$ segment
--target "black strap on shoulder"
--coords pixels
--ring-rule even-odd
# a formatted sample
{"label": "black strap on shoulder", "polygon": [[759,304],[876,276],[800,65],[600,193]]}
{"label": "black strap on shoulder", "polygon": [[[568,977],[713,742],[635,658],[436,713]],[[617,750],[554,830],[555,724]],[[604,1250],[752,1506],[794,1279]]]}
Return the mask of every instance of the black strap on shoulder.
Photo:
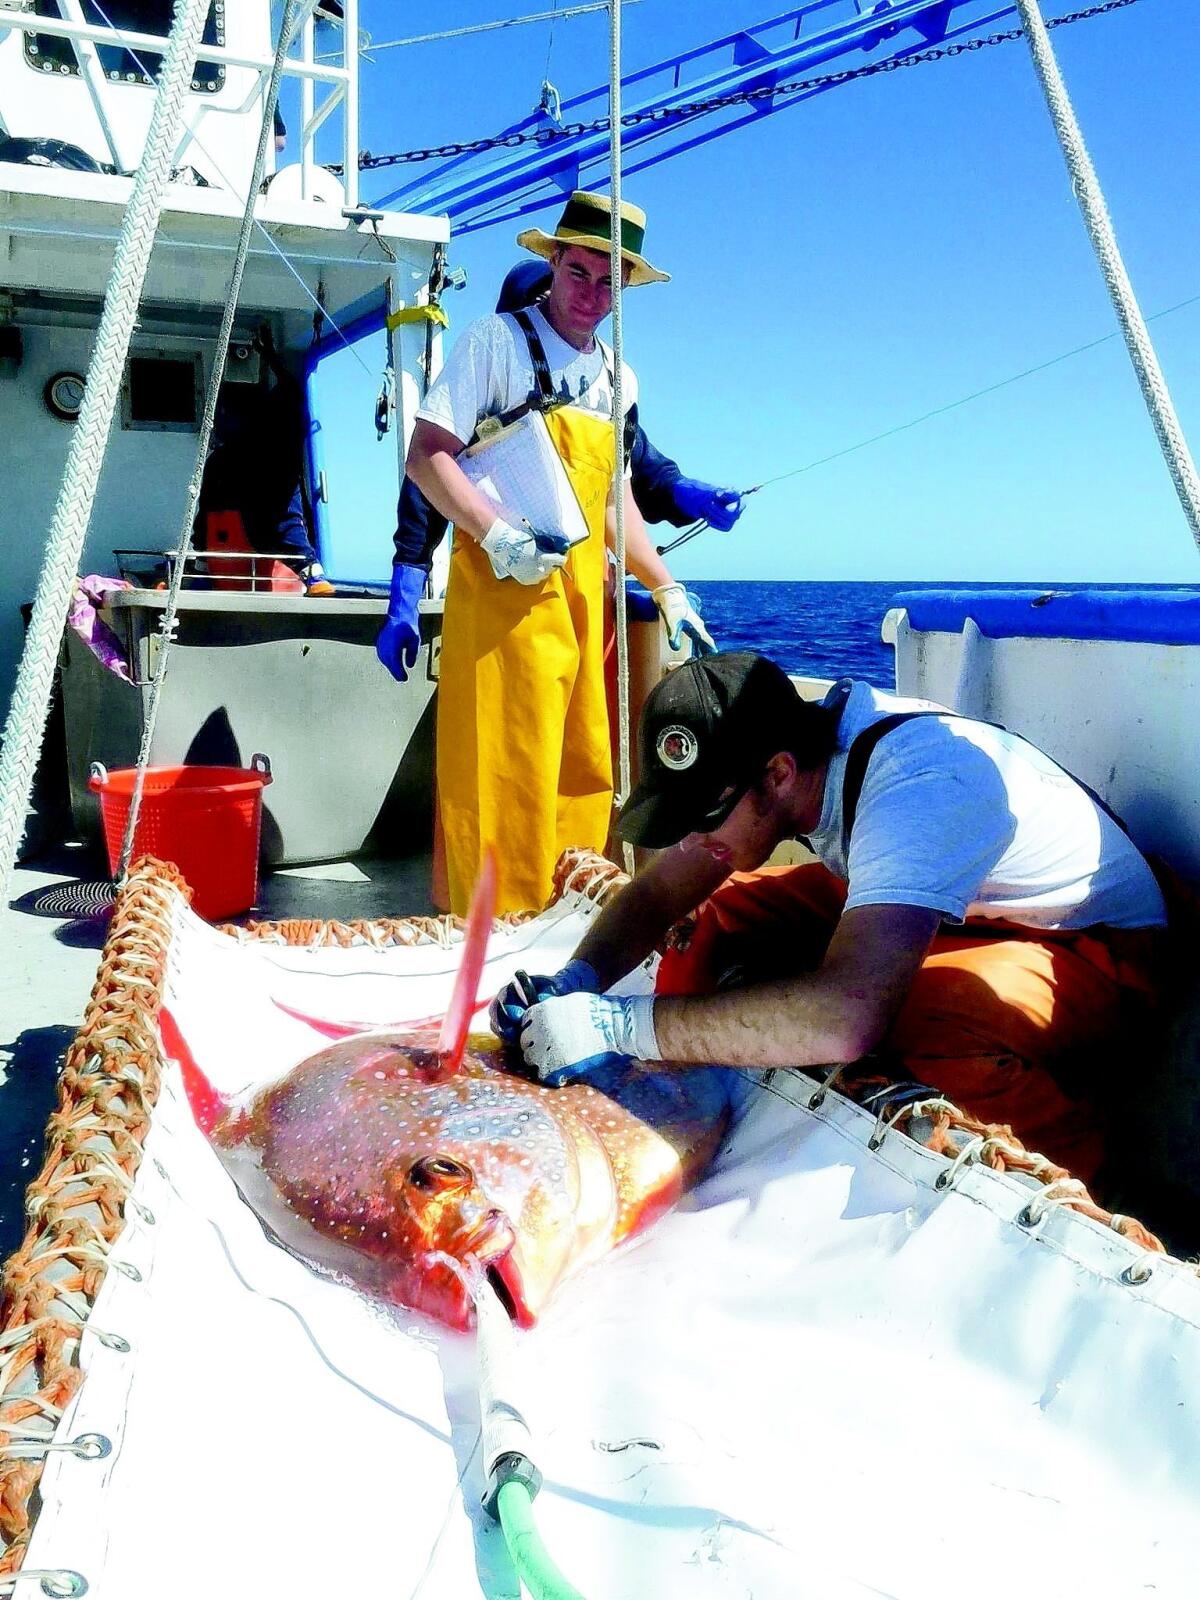
{"label": "black strap on shoulder", "polygon": [[546,412],[564,404],[564,399],[555,392],[549,364],[542,342],[532,321],[523,309],[511,314],[526,337],[537,386],[523,402],[497,415],[485,417],[480,421],[468,443],[468,447],[491,439],[502,430],[534,411]]}
{"label": "black strap on shoulder", "polygon": [[[518,310],[512,315],[526,337],[538,390],[538,398],[532,396],[521,414],[528,409],[552,409],[567,402],[556,392],[544,346],[535,325],[526,310]],[[626,458],[631,455],[636,434],[636,418],[627,408],[624,425],[624,441]],[[597,341],[601,348],[603,369],[608,375],[610,391],[615,401],[615,381],[611,352],[601,341]]]}
{"label": "black strap on shoulder", "polygon": [[842,841],[843,859],[848,859],[849,845],[859,800],[871,757],[878,743],[891,731],[914,718],[934,714],[927,712],[894,713],[872,724],[853,740],[848,751],[842,789]]}
{"label": "black strap on shoulder", "polygon": [[[848,860],[849,845],[859,800],[871,757],[880,741],[900,725],[920,717],[958,715],[944,711],[912,711],[889,715],[870,725],[853,740],[848,751],[842,791],[842,839],[843,859]],[[1091,787],[1056,761],[1059,770],[1087,794],[1100,810],[1110,817],[1124,833],[1129,834],[1129,829],[1123,818]],[[1011,732],[1001,724],[977,718],[961,718],[1006,732]]]}
{"label": "black strap on shoulder", "polygon": [[[513,313],[514,319],[524,334],[527,342],[542,407],[547,408],[562,403],[556,394],[548,360],[542,341],[531,318],[526,310],[519,310]],[[531,407],[535,403],[532,395],[530,399]]]}

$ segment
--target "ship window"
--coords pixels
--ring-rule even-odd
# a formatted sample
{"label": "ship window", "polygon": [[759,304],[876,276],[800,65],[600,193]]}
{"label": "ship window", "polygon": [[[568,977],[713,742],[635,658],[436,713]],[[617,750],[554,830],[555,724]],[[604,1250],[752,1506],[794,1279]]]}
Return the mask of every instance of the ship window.
{"label": "ship window", "polygon": [[184,432],[196,432],[198,427],[202,371],[200,357],[142,353],[130,356],[122,391],[122,425],[127,429]]}
{"label": "ship window", "polygon": [[[82,19],[89,24],[113,27],[114,31],[168,36],[172,12],[172,0],[81,0]],[[162,62],[162,52],[128,51],[120,46],[102,44],[96,45],[101,68],[108,80],[152,87]],[[25,58],[29,65],[42,72],[77,77],[80,68],[70,39],[42,33],[24,32]],[[197,61],[190,88],[199,93],[215,93],[225,81],[225,66]],[[212,0],[202,38],[205,44],[225,45],[225,0]],[[33,0],[28,8],[38,16],[62,20],[57,0]]]}

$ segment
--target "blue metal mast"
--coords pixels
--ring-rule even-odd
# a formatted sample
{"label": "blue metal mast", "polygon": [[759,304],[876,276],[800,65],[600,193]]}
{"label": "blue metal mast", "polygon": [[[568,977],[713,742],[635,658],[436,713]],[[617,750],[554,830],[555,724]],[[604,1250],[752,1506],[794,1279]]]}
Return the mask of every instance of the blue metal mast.
{"label": "blue metal mast", "polygon": [[[983,0],[808,0],[798,7],[623,77],[625,173],[632,174],[839,85],[837,80],[777,93],[780,85],[818,71],[850,53],[879,52],[872,64],[903,58],[1011,16],[1017,7]],[[604,128],[570,132],[545,144],[534,143],[460,155],[379,198],[374,204],[423,213],[449,213],[458,236],[539,209],[574,188],[607,181],[608,135]],[[497,135],[496,139],[601,119],[607,112],[607,83],[569,99],[552,112],[544,106]],[[713,110],[702,104],[714,98],[759,90],[756,100]],[[818,30],[804,32],[816,20]]]}

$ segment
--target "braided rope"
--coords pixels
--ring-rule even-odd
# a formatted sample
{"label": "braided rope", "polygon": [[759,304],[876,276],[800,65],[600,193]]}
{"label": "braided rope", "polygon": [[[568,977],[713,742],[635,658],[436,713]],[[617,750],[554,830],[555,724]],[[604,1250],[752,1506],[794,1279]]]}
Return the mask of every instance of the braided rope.
{"label": "braided rope", "polygon": [[165,606],[160,623],[161,645],[151,685],[137,760],[134,786],[127,815],[117,877],[122,884],[127,878],[143,794],[145,775],[156,729],[159,703],[173,640],[177,611],[218,401],[239,301],[246,260],[256,221],[255,208],[260,193],[283,68],[297,19],[298,0],[286,0],[275,56],[263,106],[259,137],[221,322],[195,454]]}
{"label": "braided rope", "polygon": [[[1009,1125],[985,1122],[941,1096],[935,1095],[908,1101],[882,1123],[885,1130],[899,1129],[915,1142],[949,1159],[952,1165],[943,1176],[942,1187],[947,1187],[962,1166],[978,1163],[998,1172],[1014,1172],[1030,1176],[1045,1187],[1036,1192],[1033,1222],[1052,1204],[1072,1209],[1119,1233],[1148,1252],[1167,1254],[1161,1241],[1137,1220],[1105,1209],[1091,1195],[1083,1182],[1043,1155],[1028,1149]],[[857,1103],[875,1093],[886,1095],[887,1080],[873,1075],[852,1077],[850,1083],[842,1086],[842,1092]],[[882,1139],[873,1139],[871,1148],[878,1148]]]}
{"label": "braided rope", "polygon": [[[46,1160],[27,1193],[28,1233],[0,1276],[0,1577],[18,1570],[31,1534],[30,1506],[55,1429],[84,1376],[77,1361],[82,1330],[108,1266],[110,1247],[124,1228],[126,1210],[146,1215],[129,1197],[159,1091],[161,1067],[156,1023],[174,912],[187,896],[188,890],[174,868],[143,857],[119,897],[83,1024],[64,1061],[57,1109],[48,1122]],[[106,1342],[116,1336],[96,1332]]]}
{"label": "braided rope", "polygon": [[[614,619],[617,671],[618,764],[616,806],[624,806],[631,789],[630,724],[630,680],[626,585],[625,462],[623,367],[623,267],[620,216],[622,194],[621,151],[621,31],[620,0],[610,5],[610,43],[609,126],[611,218],[610,227],[610,272],[612,304],[615,552]],[[626,844],[623,848],[626,871],[633,873],[633,848]]]}
{"label": "braided rope", "polygon": [[1037,0],[1016,0],[1032,57],[1060,143],[1075,193],[1171,476],[1196,543],[1200,547],[1200,481],[1119,248],[1103,194],[1059,70]]}
{"label": "braided rope", "polygon": [[49,709],[54,672],[144,282],[192,78],[194,64],[208,10],[208,0],[177,0],[144,151],[124,216],[87,377],[83,405],[75,427],[49,534],[28,632],[6,725],[0,762],[0,903],[7,899],[9,881],[24,830],[29,797]]}

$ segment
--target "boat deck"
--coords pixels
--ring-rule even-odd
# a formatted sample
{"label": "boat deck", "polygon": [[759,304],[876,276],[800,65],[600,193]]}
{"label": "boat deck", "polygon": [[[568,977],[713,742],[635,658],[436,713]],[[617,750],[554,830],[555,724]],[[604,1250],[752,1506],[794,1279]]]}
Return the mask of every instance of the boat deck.
{"label": "boat deck", "polygon": [[[74,1037],[92,988],[108,925],[107,915],[80,917],[51,916],[36,907],[39,897],[60,884],[108,882],[107,865],[99,847],[76,842],[59,845],[15,869],[11,903],[0,910],[0,945],[6,956],[0,968],[0,1261],[8,1257],[24,1233],[24,1191],[39,1164],[46,1125],[56,1099],[56,1079],[62,1056]],[[262,875],[257,905],[249,915],[260,919],[307,918],[350,920],[431,913],[429,856],[416,855],[402,858],[368,858],[284,869]]]}

